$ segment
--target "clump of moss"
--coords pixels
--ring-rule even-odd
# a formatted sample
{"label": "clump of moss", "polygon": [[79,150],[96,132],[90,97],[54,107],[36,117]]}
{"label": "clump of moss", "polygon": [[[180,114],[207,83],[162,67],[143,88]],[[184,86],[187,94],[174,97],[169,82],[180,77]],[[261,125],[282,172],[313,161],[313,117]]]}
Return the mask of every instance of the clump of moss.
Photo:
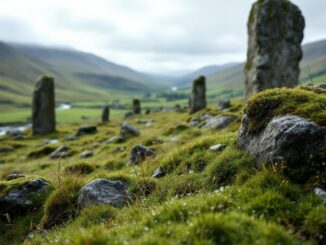
{"label": "clump of moss", "polygon": [[65,167],[64,170],[65,173],[68,174],[82,175],[86,175],[91,173],[96,169],[93,166],[87,163],[81,163],[77,164]]}
{"label": "clump of moss", "polygon": [[82,181],[78,178],[71,177],[66,179],[62,182],[60,187],[53,192],[51,194],[46,201],[44,208],[44,214],[41,221],[41,227],[48,229],[52,227],[63,223],[68,220],[76,217],[77,213],[77,200],[79,191],[83,185]]}
{"label": "clump of moss", "polygon": [[248,102],[245,112],[249,120],[249,132],[256,132],[267,126],[273,117],[289,114],[303,117],[320,125],[326,125],[326,94],[322,93],[318,89],[303,87],[298,87],[293,89],[285,88],[277,88],[263,91],[252,97]]}
{"label": "clump of moss", "polygon": [[319,241],[320,241],[320,244],[325,244],[326,240],[326,234],[325,236],[326,226],[326,206],[324,205],[320,205],[314,209],[309,212],[305,220],[304,226],[305,230],[305,231],[310,237],[314,238]]}
{"label": "clump of moss", "polygon": [[78,226],[87,227],[98,224],[103,224],[107,222],[116,216],[116,209],[113,207],[106,205],[92,205],[83,209],[82,210],[77,220],[76,219],[76,223]]}

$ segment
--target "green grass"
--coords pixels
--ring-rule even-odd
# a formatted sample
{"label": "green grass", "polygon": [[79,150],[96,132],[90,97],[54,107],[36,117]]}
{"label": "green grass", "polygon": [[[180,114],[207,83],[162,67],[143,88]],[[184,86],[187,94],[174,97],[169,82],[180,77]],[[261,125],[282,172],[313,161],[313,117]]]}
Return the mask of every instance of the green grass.
{"label": "green grass", "polygon": [[[19,140],[0,138],[0,146],[11,146],[15,150],[0,154],[0,178],[3,179],[12,172],[22,173],[31,179],[37,176],[49,181],[55,189],[44,199],[40,200],[40,207],[34,213],[15,217],[10,224],[7,220],[0,221],[0,244],[26,244],[30,245],[59,244],[188,244],[323,244],[325,224],[324,214],[326,205],[314,194],[309,183],[297,183],[290,179],[280,166],[260,167],[248,153],[238,149],[236,143],[238,130],[243,112],[243,105],[236,101],[232,101],[231,113],[239,118],[224,130],[215,130],[187,127],[188,122],[205,114],[219,115],[224,114],[213,105],[192,115],[188,113],[163,112],[123,119],[140,129],[140,135],[117,143],[101,144],[106,140],[119,134],[121,118],[117,117],[106,123],[99,123],[97,119],[86,123],[98,126],[98,133],[82,136],[74,141],[66,141],[66,136],[75,134],[78,127],[86,122],[59,123],[56,133],[45,136],[32,136],[28,130],[25,139]],[[116,208],[105,205],[91,206],[81,209],[77,205],[78,192],[82,186],[97,178],[125,181],[128,185],[128,189],[133,197],[132,202],[122,208]],[[132,147],[137,144],[143,144],[156,151],[156,155],[136,166],[128,164]],[[317,105],[321,95],[310,97],[313,92],[298,88],[290,91],[283,89],[273,91],[279,96],[283,95],[291,101],[291,92],[307,95],[311,104]],[[47,153],[64,144],[71,148],[72,156],[61,160],[49,159]],[[159,166],[167,174],[158,180],[150,177]],[[226,148],[220,152],[211,152],[207,149],[214,144],[225,144]],[[93,150],[95,155],[86,159],[81,158],[80,153],[86,150]],[[61,143],[41,146],[45,139],[58,139]],[[0,184],[5,184],[5,190],[12,188],[16,182],[2,180]],[[137,123],[138,119],[155,121],[153,125],[147,126]],[[293,100],[297,103],[295,109],[306,102]],[[281,99],[282,104],[288,106],[289,101]],[[30,239],[26,239],[27,234],[32,234]],[[272,91],[265,91],[272,96]],[[302,116],[310,117],[309,113]],[[5,193],[0,191],[0,197]]]}

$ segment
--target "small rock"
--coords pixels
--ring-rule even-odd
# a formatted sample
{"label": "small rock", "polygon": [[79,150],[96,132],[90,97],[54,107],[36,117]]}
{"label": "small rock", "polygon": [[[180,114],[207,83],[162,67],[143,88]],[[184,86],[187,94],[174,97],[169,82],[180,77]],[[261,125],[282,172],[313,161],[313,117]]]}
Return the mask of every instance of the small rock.
{"label": "small rock", "polygon": [[216,129],[222,129],[226,127],[235,120],[235,117],[229,116],[217,116],[210,119],[208,119],[203,127],[205,128]]}
{"label": "small rock", "polygon": [[208,114],[204,114],[206,115],[201,116],[200,120],[202,121],[206,121],[211,119],[214,117]]}
{"label": "small rock", "polygon": [[314,193],[320,197],[325,203],[326,201],[326,191],[320,188],[315,188],[314,191]]}
{"label": "small rock", "polygon": [[58,148],[48,156],[52,159],[65,158],[70,156],[70,147],[66,146],[61,146]]}
{"label": "small rock", "polygon": [[125,113],[124,117],[127,118],[129,118],[133,116],[134,114],[132,112],[129,112]]}
{"label": "small rock", "polygon": [[26,176],[22,174],[18,174],[14,173],[15,174],[10,174],[4,178],[6,179],[4,180],[8,181],[17,179],[21,178],[25,178]]}
{"label": "small rock", "polygon": [[219,110],[223,110],[229,108],[231,105],[230,100],[226,99],[221,99],[219,102],[218,108]]}
{"label": "small rock", "polygon": [[127,189],[128,188],[127,184],[121,181],[113,181],[105,179],[95,179],[83,187],[81,189],[79,193],[78,200],[78,206],[82,208],[86,207],[93,204],[107,204],[116,207],[121,207],[127,204],[131,199]]}
{"label": "small rock", "polygon": [[154,178],[160,178],[165,176],[165,174],[164,170],[160,167],[158,167],[154,172],[152,176]]}
{"label": "small rock", "polygon": [[2,146],[4,147],[0,147],[0,153],[7,153],[11,152],[15,150],[16,149],[11,146]]}
{"label": "small rock", "polygon": [[58,144],[60,141],[57,139],[46,139],[45,141],[44,139],[44,144]]}
{"label": "small rock", "polygon": [[79,136],[88,134],[92,134],[97,132],[97,128],[94,126],[85,126],[78,128],[77,133],[76,135]]}
{"label": "small rock", "polygon": [[140,134],[139,130],[126,122],[124,122],[121,126],[120,133],[122,137],[138,136]]}
{"label": "small rock", "polygon": [[81,157],[83,158],[87,158],[92,157],[94,153],[92,152],[94,151],[84,151],[81,153]]}
{"label": "small rock", "polygon": [[155,155],[155,152],[151,149],[145,146],[141,145],[135,145],[132,149],[130,159],[131,163],[136,164],[140,164],[138,163],[142,162],[148,157]]}
{"label": "small rock", "polygon": [[121,136],[114,136],[112,137],[106,141],[101,144],[104,144],[116,143],[120,143],[124,142],[125,138]]}
{"label": "small rock", "polygon": [[321,89],[326,89],[326,84],[321,84],[317,86],[315,87]]}
{"label": "small rock", "polygon": [[3,215],[7,213],[11,215],[15,216],[19,213],[34,208],[33,195],[43,191],[50,187],[49,183],[42,179],[38,178],[38,179],[31,180],[17,186],[15,186],[4,195],[0,199],[0,211]]}
{"label": "small rock", "polygon": [[200,121],[195,119],[192,119],[189,123],[190,127],[195,127],[199,125]]}
{"label": "small rock", "polygon": [[72,135],[70,135],[66,137],[66,140],[69,141],[73,141],[77,139],[76,136]]}
{"label": "small rock", "polygon": [[10,130],[6,132],[6,136],[10,137],[11,138],[18,139],[22,139],[24,137],[25,133],[22,131],[17,129],[14,129]]}
{"label": "small rock", "polygon": [[224,150],[226,146],[225,144],[216,144],[218,145],[214,145],[210,147],[209,146],[209,151],[214,152],[219,152]]}

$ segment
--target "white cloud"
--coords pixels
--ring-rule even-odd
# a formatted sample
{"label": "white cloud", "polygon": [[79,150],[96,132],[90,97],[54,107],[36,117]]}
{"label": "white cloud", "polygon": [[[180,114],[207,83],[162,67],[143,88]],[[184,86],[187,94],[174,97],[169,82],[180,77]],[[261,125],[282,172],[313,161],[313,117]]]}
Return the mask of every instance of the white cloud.
{"label": "white cloud", "polygon": [[[253,0],[154,0],[46,0],[31,0],[27,1],[17,0],[1,0],[0,17],[0,39],[10,41],[37,43],[45,45],[54,45],[67,46],[94,53],[115,62],[130,66],[137,69],[154,72],[161,71],[190,69],[210,64],[219,64],[234,61],[241,61],[245,59],[247,41],[246,26],[250,8]],[[326,38],[326,34],[324,30],[326,2],[322,0],[293,0],[302,10],[305,16],[307,25],[305,33],[305,42]]]}

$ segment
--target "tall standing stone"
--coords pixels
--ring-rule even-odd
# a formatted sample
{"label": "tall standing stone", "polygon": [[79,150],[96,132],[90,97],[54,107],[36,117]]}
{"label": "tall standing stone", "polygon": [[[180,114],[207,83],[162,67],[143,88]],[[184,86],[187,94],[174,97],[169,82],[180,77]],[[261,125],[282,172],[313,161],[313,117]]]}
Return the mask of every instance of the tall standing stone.
{"label": "tall standing stone", "polygon": [[33,135],[53,133],[55,130],[55,101],[54,82],[54,78],[47,76],[42,76],[38,81],[35,88],[33,95],[32,110],[32,129]]}
{"label": "tall standing stone", "polygon": [[206,79],[204,76],[200,76],[195,80],[193,81],[192,88],[192,93],[189,102],[190,112],[193,113],[194,113],[202,109],[206,108]]}
{"label": "tall standing stone", "polygon": [[141,114],[141,104],[139,99],[134,99],[132,104],[133,110],[133,114]]}
{"label": "tall standing stone", "polygon": [[249,39],[248,43],[247,62],[245,68],[246,79],[245,84],[246,89],[245,100],[247,100],[252,96],[258,92],[266,89],[280,87],[292,87],[297,86],[300,72],[299,63],[302,57],[301,43],[304,35],[305,20],[299,8],[287,0],[260,0],[253,4],[248,23],[248,31]]}
{"label": "tall standing stone", "polygon": [[109,120],[110,113],[110,109],[109,106],[104,106],[102,110],[102,122],[108,122]]}

